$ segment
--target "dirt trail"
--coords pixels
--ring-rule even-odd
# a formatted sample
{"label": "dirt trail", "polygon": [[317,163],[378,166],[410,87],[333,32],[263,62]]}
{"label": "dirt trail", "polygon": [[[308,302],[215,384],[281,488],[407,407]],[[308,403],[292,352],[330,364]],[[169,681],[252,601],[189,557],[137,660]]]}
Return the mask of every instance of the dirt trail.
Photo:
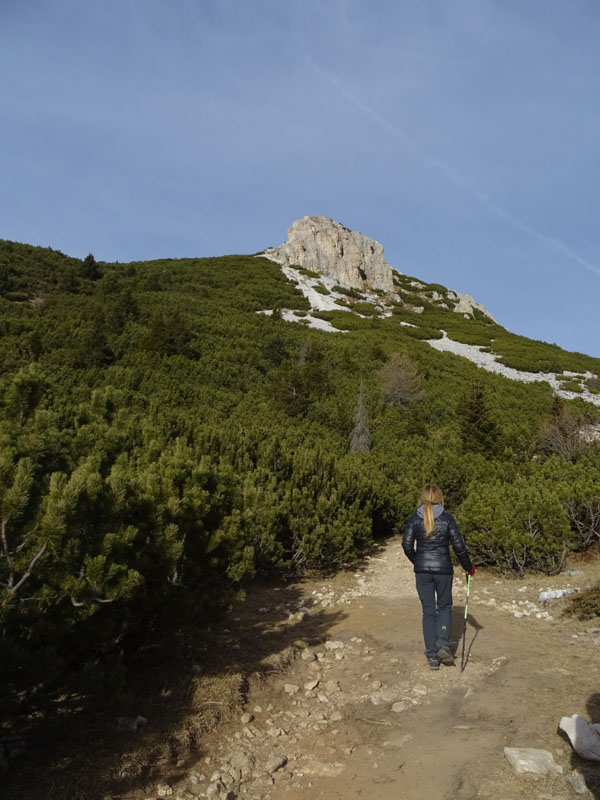
{"label": "dirt trail", "polygon": [[[453,636],[458,646],[457,666],[431,671],[423,655],[420,606],[414,587],[413,567],[403,556],[399,539],[393,539],[355,574],[343,574],[326,583],[302,585],[302,597],[289,609],[284,590],[272,596],[278,611],[288,611],[287,624],[305,630],[306,621],[330,613],[331,623],[315,642],[305,635],[289,668],[250,690],[246,706],[248,716],[210,743],[209,754],[188,770],[185,780],[172,784],[175,796],[220,796],[295,800],[300,797],[388,800],[391,792],[398,798],[484,798],[521,799],[524,791],[531,792],[529,779],[514,775],[503,755],[503,746],[544,748],[551,752],[565,773],[535,782],[535,798],[568,798],[575,795],[565,778],[577,771],[584,775],[589,796],[600,797],[600,766],[581,761],[556,731],[561,715],[577,714],[600,721],[600,628],[560,616],[561,600],[544,609],[536,604],[540,590],[590,584],[600,569],[599,565],[587,564],[582,575],[503,580],[479,571],[472,585],[467,639],[468,663],[461,675],[459,663],[465,587],[462,573],[455,576]],[[269,613],[269,608],[253,609],[251,603],[244,614]],[[234,618],[238,625],[248,627],[249,617]],[[286,764],[273,770],[277,759]]]}

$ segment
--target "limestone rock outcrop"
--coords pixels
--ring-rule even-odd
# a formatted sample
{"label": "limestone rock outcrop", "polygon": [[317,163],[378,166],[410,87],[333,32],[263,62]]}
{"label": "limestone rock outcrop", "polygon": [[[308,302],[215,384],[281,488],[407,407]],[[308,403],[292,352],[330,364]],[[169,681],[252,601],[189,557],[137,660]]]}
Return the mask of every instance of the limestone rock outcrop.
{"label": "limestone rock outcrop", "polygon": [[394,292],[392,269],[386,262],[382,245],[370,238],[349,229],[329,218],[320,216],[309,216],[295,222],[287,229],[288,237],[286,242],[278,248],[269,248],[263,255],[284,266],[296,265],[332,278],[341,285],[358,289],[378,289],[390,293]]}
{"label": "limestone rock outcrop", "polygon": [[464,294],[457,291],[448,291],[448,297],[456,302],[454,309],[455,312],[474,316],[474,309],[476,309],[494,322],[498,322],[495,319],[485,307],[474,300],[472,296]]}

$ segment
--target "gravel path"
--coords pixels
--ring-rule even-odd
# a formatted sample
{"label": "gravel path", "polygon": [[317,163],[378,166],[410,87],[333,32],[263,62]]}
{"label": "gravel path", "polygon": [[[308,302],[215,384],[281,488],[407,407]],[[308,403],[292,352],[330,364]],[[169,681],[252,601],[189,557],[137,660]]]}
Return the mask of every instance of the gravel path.
{"label": "gravel path", "polygon": [[[388,800],[390,790],[407,800],[425,797],[497,798],[500,785],[503,800],[521,800],[528,778],[514,774],[503,754],[504,746],[547,748],[564,771],[540,779],[538,797],[566,800],[574,792],[565,777],[579,776],[591,786],[600,781],[600,769],[579,763],[566,742],[555,734],[561,715],[579,713],[590,716],[597,687],[588,666],[600,657],[600,628],[557,618],[561,601],[545,617],[535,600],[540,589],[556,588],[572,578],[561,576],[540,581],[505,581],[478,572],[473,587],[467,641],[468,662],[463,674],[457,666],[430,671],[423,656],[419,606],[411,566],[402,553],[400,539],[396,537],[354,573],[339,575],[330,581],[302,584],[303,594],[291,604],[283,591],[272,608],[260,608],[262,614],[285,612],[287,630],[298,630],[294,657],[288,667],[250,690],[244,713],[211,744],[207,756],[187,768],[185,778],[155,787],[153,796],[247,798],[251,800],[317,798]],[[463,624],[460,575],[455,576],[454,639],[458,642]]]}

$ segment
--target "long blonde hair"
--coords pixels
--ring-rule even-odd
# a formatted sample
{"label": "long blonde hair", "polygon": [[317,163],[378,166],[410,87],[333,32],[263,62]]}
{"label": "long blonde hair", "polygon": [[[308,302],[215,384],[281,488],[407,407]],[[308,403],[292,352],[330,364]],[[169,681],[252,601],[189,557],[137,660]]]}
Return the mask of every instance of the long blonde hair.
{"label": "long blonde hair", "polygon": [[434,521],[433,504],[443,505],[443,494],[439,487],[435,485],[427,485],[422,491],[419,503],[424,505],[424,521],[426,533],[426,537],[430,536],[434,529]]}

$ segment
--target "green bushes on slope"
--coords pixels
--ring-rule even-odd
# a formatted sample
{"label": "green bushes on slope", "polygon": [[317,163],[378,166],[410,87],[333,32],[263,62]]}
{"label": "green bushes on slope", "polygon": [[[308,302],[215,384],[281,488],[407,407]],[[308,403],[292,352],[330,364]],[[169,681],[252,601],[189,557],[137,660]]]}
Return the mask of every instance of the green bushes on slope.
{"label": "green bushes on slope", "polygon": [[[419,314],[397,308],[392,318],[365,318],[343,311],[318,313],[345,333],[325,333],[256,313],[267,308],[309,310],[307,301],[270,260],[245,256],[111,264],[84,262],[27,245],[0,242],[0,508],[4,537],[0,560],[0,671],[5,706],[14,706],[71,665],[80,669],[129,650],[162,613],[193,615],[227,602],[235,588],[255,575],[337,567],[355,560],[375,538],[402,527],[426,481],[441,484],[450,510],[457,513],[476,562],[507,572],[556,571],[567,552],[588,548],[598,538],[600,467],[594,445],[571,458],[539,445],[543,420],[552,419],[553,401],[547,385],[520,385],[481,371],[462,358],[435,351],[418,337],[447,330],[457,337],[482,336],[510,342],[511,335],[496,326],[432,307]],[[370,453],[349,453],[359,387],[372,442]],[[396,363],[409,364],[415,389],[392,404],[388,379]],[[486,410],[463,401],[475,375],[480,379]],[[596,360],[557,351],[559,362],[598,370]]]}

